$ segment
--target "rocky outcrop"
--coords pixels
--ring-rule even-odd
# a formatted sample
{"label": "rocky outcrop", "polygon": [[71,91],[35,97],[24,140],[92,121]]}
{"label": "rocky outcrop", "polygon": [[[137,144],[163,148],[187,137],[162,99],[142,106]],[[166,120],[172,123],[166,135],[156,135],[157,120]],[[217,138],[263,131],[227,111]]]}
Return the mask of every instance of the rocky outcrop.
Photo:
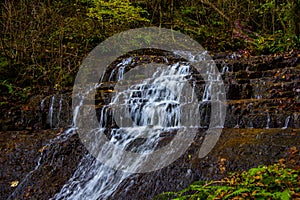
{"label": "rocky outcrop", "polygon": [[224,72],[223,79],[226,86],[228,107],[227,112],[226,127],[270,128],[285,128],[287,127],[300,128],[300,55],[298,51],[288,54],[254,57],[250,59],[246,58],[242,58],[230,60],[215,60],[220,70]]}
{"label": "rocky outcrop", "polygon": [[[205,128],[199,130],[195,140],[186,152],[178,160],[167,167],[154,172],[142,174],[135,174],[124,180],[111,197],[111,199],[150,199],[155,195],[164,191],[179,190],[196,180],[207,180],[223,178],[228,172],[245,170],[261,164],[270,164],[284,158],[289,167],[300,168],[299,160],[300,136],[300,52],[292,52],[286,54],[263,56],[246,58],[242,55],[232,54],[223,54],[213,55],[217,66],[222,74],[227,96],[227,113],[225,125],[221,137],[213,150],[204,158],[200,159],[197,154],[205,135]],[[0,161],[3,169],[0,174],[0,195],[2,199],[49,199],[60,190],[63,184],[71,177],[83,155],[87,153],[78,136],[72,129],[65,129],[72,124],[71,93],[32,97],[25,105],[5,109],[0,124],[0,135]],[[113,89],[105,86],[96,95],[95,100],[99,107],[104,103],[109,103],[108,95]],[[210,104],[206,102],[201,105],[203,109],[203,116],[209,116]],[[152,61],[150,56],[144,56],[144,60],[137,56],[135,61],[145,62]],[[203,94],[205,85],[199,80],[198,95]],[[165,62],[164,57],[156,58],[156,62]],[[165,142],[171,140],[172,136],[166,134]],[[202,124],[206,125],[209,118],[203,118]],[[108,79],[113,76],[107,75]],[[113,70],[109,70],[110,75]]]}
{"label": "rocky outcrop", "polygon": [[65,132],[61,129],[56,130],[12,131],[0,132],[0,163],[2,169],[0,175],[0,199],[48,199],[58,192],[63,184],[72,176],[82,156],[86,151],[84,147],[81,143],[77,135],[72,133],[71,131]]}
{"label": "rocky outcrop", "polygon": [[[162,192],[180,190],[197,180],[216,180],[222,178],[230,172],[244,170],[264,164],[265,165],[277,162],[279,161],[285,163],[290,167],[300,169],[300,156],[299,152],[300,148],[300,129],[224,129],[220,138],[215,147],[205,158],[198,158],[198,151],[203,141],[204,135],[206,134],[204,130],[200,130],[191,146],[180,158],[170,165],[162,169],[152,172],[141,174],[134,174],[124,180],[109,199],[150,199],[154,196]],[[1,199],[44,199],[48,199],[52,197],[60,190],[62,186],[73,174],[82,156],[87,153],[77,134],[72,134],[68,139],[64,139],[66,133],[58,131],[10,132],[1,132],[1,167],[2,165],[0,188]],[[18,181],[18,185],[12,188],[12,181]],[[173,138],[169,133],[164,140],[169,140]],[[54,140],[48,140],[57,136]],[[89,162],[93,162],[92,158]]]}

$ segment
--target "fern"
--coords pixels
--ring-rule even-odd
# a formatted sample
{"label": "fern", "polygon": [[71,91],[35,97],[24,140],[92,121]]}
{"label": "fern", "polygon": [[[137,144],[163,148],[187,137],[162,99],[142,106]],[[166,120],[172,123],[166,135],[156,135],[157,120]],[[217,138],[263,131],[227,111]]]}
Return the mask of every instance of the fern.
{"label": "fern", "polygon": [[[231,174],[229,177],[220,181],[204,182],[196,182],[184,189],[178,192],[169,192],[159,195],[161,197],[165,197],[164,199],[184,200],[199,199],[234,199],[235,197],[255,199],[274,199],[287,200],[292,198],[294,193],[298,193],[300,190],[300,184],[299,180],[300,172],[292,169],[288,169],[276,164],[269,166],[260,166],[256,168],[251,168],[248,172],[236,173]],[[222,182],[222,185],[218,184]]]}

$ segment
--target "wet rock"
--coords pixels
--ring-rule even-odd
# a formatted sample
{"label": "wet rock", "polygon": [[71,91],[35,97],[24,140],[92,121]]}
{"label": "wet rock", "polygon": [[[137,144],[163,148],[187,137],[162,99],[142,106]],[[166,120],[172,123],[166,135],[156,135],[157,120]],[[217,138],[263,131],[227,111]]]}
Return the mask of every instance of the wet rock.
{"label": "wet rock", "polygon": [[[61,130],[49,130],[45,131],[36,131],[30,132],[26,131],[6,132],[0,132],[1,142],[0,140],[1,154],[0,158],[1,162],[1,166],[6,170],[1,171],[0,175],[1,185],[0,193],[1,199],[48,199],[60,190],[60,187],[71,177],[77,166],[82,156],[86,152],[77,135],[73,133],[70,137],[66,137],[66,133]],[[20,181],[16,187],[11,187],[10,183],[15,180]],[[71,132],[67,134],[72,134]]]}
{"label": "wet rock", "polygon": [[71,96],[70,92],[65,94],[62,94],[47,96],[38,95],[30,98],[26,104],[14,107],[11,107],[3,110],[3,115],[0,121],[0,130],[6,131],[7,130],[22,130],[29,129],[27,130],[37,129],[60,128],[64,127],[65,128],[71,125],[72,121],[71,100]]}
{"label": "wet rock", "polygon": [[[215,147],[207,156],[202,159],[198,158],[198,151],[201,145],[203,133],[200,133],[185,154],[172,164],[160,170],[143,174],[136,174],[123,181],[122,183],[109,199],[150,199],[157,194],[168,191],[179,191],[195,181],[202,180],[217,180],[225,177],[228,173],[233,172],[247,170],[250,168],[278,162],[280,158],[290,159],[288,155],[291,148],[300,149],[300,130],[286,129],[288,130],[276,129],[224,129],[220,139]],[[295,162],[294,165],[288,165],[291,167],[297,167],[300,163]]]}
{"label": "wet rock", "polygon": [[55,136],[55,131],[32,131],[27,130],[23,131],[18,131],[0,132],[0,163],[1,167],[0,178],[0,193],[1,199],[6,199],[13,192],[15,188],[11,187],[10,184],[13,181],[19,181],[19,184],[26,176],[36,165],[39,159],[40,154],[39,149],[46,145],[49,140]]}

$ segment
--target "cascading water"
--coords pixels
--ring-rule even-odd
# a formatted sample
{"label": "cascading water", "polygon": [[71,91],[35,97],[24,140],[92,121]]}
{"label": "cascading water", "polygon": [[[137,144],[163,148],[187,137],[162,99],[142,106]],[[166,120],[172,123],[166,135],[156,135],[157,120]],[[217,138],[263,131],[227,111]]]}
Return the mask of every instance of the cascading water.
{"label": "cascading water", "polygon": [[[131,63],[132,62],[132,58],[131,57],[129,58],[121,60],[123,61],[116,66],[118,67],[117,70],[118,68],[117,75],[117,80],[122,80],[124,75],[125,67]],[[114,80],[114,76],[117,74],[115,74],[116,68],[115,70],[114,68],[110,74],[108,81],[110,81]]]}
{"label": "cascading water", "polygon": [[269,125],[271,120],[269,113],[267,113],[267,120],[266,129],[269,129]]}
{"label": "cascading water", "polygon": [[[181,94],[188,76],[190,76],[190,65],[177,63],[166,68],[158,68],[153,76],[129,87],[113,97],[110,104],[102,107],[99,119],[99,130],[93,130],[95,135],[105,133],[110,142],[119,147],[119,151],[114,151],[111,157],[107,158],[109,163],[121,169],[124,164],[128,166],[127,171],[134,171],[143,167],[142,162],[147,159],[147,155],[155,150],[161,139],[161,133],[183,128],[179,117],[182,117],[182,111],[183,107],[190,103],[191,98],[183,98],[176,94]],[[116,189],[125,178],[129,177],[132,173],[114,169],[107,166],[87,153],[80,162],[74,175],[52,199],[107,199]],[[109,124],[111,115],[111,108],[119,105],[123,105],[123,109],[128,110],[128,117],[133,121],[129,127],[127,122],[119,119],[117,123],[119,127],[115,127]],[[119,163],[120,159],[122,160],[121,150],[143,153],[143,155],[137,159],[130,159]],[[125,67],[132,61],[128,59],[122,62],[118,71],[117,76],[118,81],[124,78]],[[85,97],[82,97],[80,103],[75,110],[77,114]],[[103,156],[110,149],[100,149]],[[160,163],[151,163],[160,169]],[[74,126],[76,126],[76,114],[74,114]],[[97,142],[95,142],[95,148],[99,148]],[[109,80],[114,76],[111,74]],[[110,72],[115,74],[115,71]],[[122,110],[117,111],[122,113]]]}
{"label": "cascading water", "polygon": [[44,126],[48,128],[55,129],[65,127],[69,127],[71,124],[71,115],[69,105],[69,101],[70,99],[69,94],[54,94],[56,95],[48,96],[46,97],[41,100],[40,107],[41,117],[40,119],[43,124],[47,126]]}
{"label": "cascading water", "polygon": [[[172,143],[177,147],[181,145],[190,144],[185,137],[192,137],[186,135],[178,140],[181,144],[176,143],[176,137],[189,127],[196,130],[201,125],[201,120],[194,117],[194,113],[201,113],[201,117],[205,116],[205,122],[203,127],[208,128],[211,109],[210,102],[214,86],[211,82],[215,81],[215,77],[208,75],[214,72],[210,68],[203,72],[207,77],[207,81],[203,88],[199,88],[199,81],[201,85],[204,81],[198,77],[190,63],[180,60],[170,61],[163,59],[168,66],[158,64],[149,66],[142,65],[142,69],[133,74],[135,78],[131,79],[125,76],[139,67],[132,68],[134,59],[123,59],[110,74],[105,74],[101,77],[102,83],[93,85],[82,94],[75,93],[76,100],[73,109],[73,119],[72,127],[63,132],[59,132],[57,137],[46,145],[41,151],[41,158],[33,171],[29,173],[12,194],[9,199],[18,198],[20,194],[28,188],[36,175],[52,167],[57,170],[57,163],[62,163],[67,160],[66,170],[70,171],[59,184],[65,183],[55,195],[49,192],[53,199],[108,199],[115,195],[122,184],[132,179],[135,172],[143,172],[146,167],[158,169],[165,167],[166,160],[173,159],[169,164],[176,160],[172,153],[177,150],[170,148],[164,151],[168,153],[154,160],[150,159],[151,153],[155,153]],[[90,152],[82,151],[84,140],[80,136],[79,131],[80,123],[86,123],[81,120],[77,120],[89,105],[91,98],[95,98],[96,102],[100,100],[95,96],[91,97],[92,90],[97,90],[102,95],[99,104],[90,104],[96,109],[98,120],[96,129],[89,131],[92,139],[104,134],[110,143],[119,148],[114,150],[100,145],[95,141],[92,147],[96,149],[99,155],[103,155],[106,162],[99,160],[97,156]],[[44,112],[48,122],[52,121],[52,126],[61,125],[61,121],[57,120],[63,112],[65,99],[59,96],[45,98],[40,105],[41,111],[50,111]],[[73,155],[68,150],[61,156],[61,148],[68,147],[69,141],[79,145],[78,151],[74,150],[76,157],[76,164],[69,163],[68,157]],[[127,151],[141,155],[140,157],[123,158],[122,151]],[[205,98],[205,102],[194,101],[202,94]],[[117,112],[126,113],[119,118],[115,118]],[[185,119],[192,119],[191,123],[184,123]],[[145,166],[145,161],[152,161],[149,166]],[[150,67],[152,73],[146,74]],[[112,84],[117,82],[116,86],[112,89]],[[79,143],[78,135],[81,139]]]}
{"label": "cascading water", "polygon": [[230,71],[230,67],[229,69],[228,64],[227,66],[225,62],[221,63],[225,66],[222,67],[221,74],[223,75],[229,72]]}
{"label": "cascading water", "polygon": [[292,116],[287,116],[285,120],[285,123],[283,127],[281,128],[283,129],[287,129],[290,121],[290,117]]}
{"label": "cascading water", "polygon": [[58,119],[57,123],[57,127],[60,127],[61,120],[60,117],[62,110],[63,98],[61,94],[60,96],[59,105],[59,109],[57,115],[57,121]]}
{"label": "cascading water", "polygon": [[48,116],[49,120],[50,128],[53,128],[53,112],[54,108],[55,96],[53,95],[51,99],[51,101],[49,111],[49,118]]}
{"label": "cascading water", "polygon": [[[85,100],[90,101],[88,93],[83,95],[77,105],[73,110],[73,127],[62,133],[60,129],[52,131],[53,135],[58,134],[56,138],[47,144],[43,142],[40,149],[35,151],[41,153],[40,159],[36,159],[37,165],[29,168],[34,170],[24,176],[18,176],[19,185],[15,187],[10,199],[23,199],[21,193],[33,199],[78,199],[118,199],[132,195],[136,197],[145,191],[142,199],[147,199],[158,193],[178,189],[177,182],[188,183],[188,181],[183,181],[185,170],[188,174],[205,175],[209,178],[214,177],[216,173],[213,169],[218,160],[213,158],[222,154],[217,151],[211,155],[195,168],[191,167],[195,162],[194,157],[196,153],[190,155],[190,151],[196,151],[202,142],[202,134],[199,129],[198,139],[184,156],[172,165],[154,173],[133,175],[129,172],[119,171],[105,165],[90,154],[82,155],[87,152],[78,138],[76,120],[84,105]],[[113,99],[106,98],[105,93],[102,99],[94,99],[102,103],[92,105],[98,109],[99,130],[94,130],[95,135],[104,133],[111,143],[123,149],[133,152],[150,153],[155,149],[159,149],[160,135],[163,131],[171,131],[167,136],[175,134],[175,130],[184,127],[178,119],[183,115],[180,111],[183,101],[178,101],[176,93],[172,93],[173,87],[171,82],[163,81],[168,79],[167,72],[178,82],[181,78],[176,79],[176,73],[185,74],[192,70],[184,65],[175,67],[174,58],[169,61],[165,58],[165,63],[171,64],[163,77],[163,71],[157,72],[156,76],[161,78],[161,81],[152,76],[152,81],[139,82],[121,93],[117,90],[111,88],[114,82],[125,79],[124,72],[135,65],[137,59],[133,58],[130,62],[126,59],[114,65],[114,69],[108,68],[103,85],[94,85],[90,90],[102,87],[101,91],[108,90],[112,95],[116,94]],[[299,129],[299,115],[296,109],[296,105],[291,98],[281,99],[282,86],[270,86],[273,80],[276,83],[272,76],[265,84],[259,81],[261,74],[256,72],[251,72],[250,76],[244,79],[250,79],[248,94],[239,99],[234,99],[230,104],[230,115],[228,119],[229,128],[236,125],[242,127],[248,126],[255,129],[249,131],[256,133],[256,128],[267,128],[263,132],[270,133],[277,130],[272,128],[280,129],[278,133],[283,133],[284,141],[295,137],[286,137],[286,133],[296,130],[287,128],[297,126]],[[265,134],[247,147],[237,155],[239,159],[245,155],[247,159],[243,159],[248,167],[253,160],[247,150],[257,159],[263,153],[269,162],[270,155],[279,155],[283,148],[271,148],[283,143],[276,141],[280,134],[276,135],[269,140],[265,140],[269,134]],[[202,89],[198,86],[204,81],[198,79],[197,74],[192,76],[199,82],[190,84],[195,89],[191,96],[200,96],[199,111],[201,118],[201,127],[208,128],[211,115],[212,111],[211,101],[214,88],[210,83],[215,79],[207,73],[207,81]],[[47,122],[47,129],[51,123],[54,128],[62,125],[62,121],[57,121],[64,113],[64,102],[70,102],[65,100],[59,95],[44,98],[40,105],[41,117],[43,122]],[[123,107],[133,123],[133,127],[127,127],[128,123],[121,117],[116,125],[112,119],[112,107],[120,102],[121,94],[127,106]],[[238,68],[234,65],[230,65],[230,72],[226,65],[221,70],[229,79],[234,79],[227,84],[236,84],[234,77]],[[110,162],[116,166],[120,156],[119,152],[114,152]],[[139,160],[127,160],[132,168],[141,168]],[[255,155],[253,148],[259,141],[263,143],[259,154]],[[228,130],[226,138],[231,141],[231,131],[238,134],[238,141],[240,141],[240,130]],[[198,178],[187,176],[186,179],[193,181]],[[247,129],[243,137],[247,143]],[[273,71],[263,72],[269,76]],[[178,84],[174,84],[175,88],[180,88]],[[275,97],[269,101],[268,96]],[[236,87],[228,88],[233,91]],[[264,153],[266,149],[272,151]],[[149,190],[156,191],[149,194]],[[277,90],[271,90],[267,88],[274,88]],[[269,144],[270,148],[264,148]],[[223,155],[227,156],[226,150]],[[136,75],[141,77],[142,73]],[[160,129],[166,126],[165,130]],[[293,141],[298,145],[297,140]],[[294,92],[298,92],[297,88]],[[174,174],[178,174],[177,178]]]}

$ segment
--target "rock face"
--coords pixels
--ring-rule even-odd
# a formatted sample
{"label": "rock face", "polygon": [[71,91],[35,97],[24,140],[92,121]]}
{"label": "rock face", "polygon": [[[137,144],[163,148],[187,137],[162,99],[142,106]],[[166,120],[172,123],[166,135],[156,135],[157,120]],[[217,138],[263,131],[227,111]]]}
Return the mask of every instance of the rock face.
{"label": "rock face", "polygon": [[1,182],[0,191],[0,195],[2,199],[7,199],[8,196],[13,192],[15,188],[10,186],[12,181],[17,181],[19,185],[19,183],[30,171],[34,169],[39,159],[40,155],[39,150],[55,135],[55,131],[50,130],[34,132],[26,130],[24,131],[18,131],[0,132],[0,150],[1,154],[0,159],[1,168],[0,177]]}
{"label": "rock face", "polygon": [[217,180],[223,178],[229,172],[240,171],[261,165],[266,165],[277,162],[281,158],[285,158],[287,162],[292,162],[294,166],[300,167],[299,157],[299,152],[297,157],[293,157],[291,151],[294,147],[299,150],[300,146],[300,130],[285,129],[287,130],[277,129],[224,129],[221,137],[213,150],[203,159],[198,159],[198,150],[201,146],[203,133],[199,134],[195,141],[190,147],[185,154],[176,161],[167,167],[154,172],[143,174],[136,174],[125,180],[121,184],[110,199],[151,199],[157,194],[168,191],[178,191],[186,187],[190,184],[198,180]]}
{"label": "rock face", "polygon": [[[245,170],[262,164],[267,165],[278,161],[279,159],[284,158],[289,167],[298,167],[300,170],[300,155],[298,150],[300,149],[300,129],[223,129],[221,137],[213,150],[204,158],[200,159],[197,153],[203,141],[205,131],[200,130],[192,145],[189,148],[180,158],[170,165],[162,169],[153,172],[141,174],[134,174],[123,181],[109,199],[150,199],[154,196],[162,192],[180,190],[197,180],[214,180],[222,178],[229,172]],[[63,139],[64,132],[61,137],[55,141],[46,141],[58,133],[57,131],[31,132],[22,132],[21,131],[0,133],[7,139],[1,139],[1,165],[4,169],[1,173],[1,199],[48,199],[54,196],[59,191],[62,186],[73,174],[82,156],[87,153],[76,133],[66,140]],[[11,187],[12,181],[19,181],[18,187]],[[36,145],[31,144],[33,138],[36,143]]]}
{"label": "rock face", "polygon": [[[261,56],[244,58],[235,54],[229,55],[224,54],[212,55],[217,67],[222,75],[222,78],[225,86],[227,102],[228,106],[225,127],[262,128],[280,128],[285,127],[300,128],[300,52],[293,52],[288,54]],[[58,94],[47,96],[36,96],[31,98],[27,104],[19,107],[13,107],[3,111],[3,117],[0,121],[0,130],[13,130],[36,129],[58,128],[67,127],[72,124],[71,91],[64,94]],[[135,66],[152,62],[159,63],[166,63],[165,57],[171,55],[165,55],[166,53],[159,52],[160,56],[133,56],[129,69]],[[96,94],[95,100],[98,105],[109,103],[107,96],[113,88],[114,83],[109,83],[101,87],[101,92]],[[123,61],[121,59],[115,63],[115,65],[108,69],[107,80],[113,79],[121,75],[119,68],[125,66],[121,65],[116,68],[116,63]],[[199,85],[199,95],[203,95],[204,89],[203,82],[200,75],[194,74],[195,77],[200,77]],[[167,61],[171,64],[181,59],[172,55]],[[205,111],[203,115],[210,112],[210,106],[203,103],[202,107]],[[202,124],[206,124],[207,120],[204,116]],[[154,54],[158,52],[150,52]]]}
{"label": "rock face", "polygon": [[[0,161],[2,169],[0,174],[1,182],[0,193],[1,199],[48,199],[58,192],[63,184],[71,177],[77,166],[82,156],[86,152],[77,135],[75,134],[64,132],[61,130],[14,131],[0,132],[0,153],[1,151]],[[17,181],[16,186],[12,186],[12,182]],[[66,137],[66,134],[71,134],[71,136]]]}
{"label": "rock face", "polygon": [[26,129],[29,130],[35,129],[64,128],[70,126],[72,123],[72,116],[71,103],[72,101],[71,96],[71,92],[64,94],[57,94],[44,97],[40,95],[32,97],[28,101],[27,105],[22,105],[18,107],[13,107],[9,109],[3,111],[4,116],[0,121],[0,130],[6,131],[22,130]]}
{"label": "rock face", "polygon": [[287,127],[300,128],[300,76],[299,53],[295,53],[291,55],[271,56],[264,56],[243,60],[231,60],[226,63],[217,60],[220,69],[225,72],[223,80],[226,85],[228,105],[226,124],[227,127],[233,127],[266,128],[285,128]]}
{"label": "rock face", "polygon": [[[154,172],[142,174],[135,174],[124,180],[109,199],[151,199],[154,195],[166,191],[180,190],[195,181],[201,179],[206,180],[223,178],[228,172],[243,170],[263,164],[268,164],[276,162],[281,158],[285,158],[287,163],[292,163],[290,167],[299,167],[299,162],[300,136],[300,52],[294,52],[286,54],[246,58],[235,54],[229,55],[225,54],[212,55],[222,76],[225,86],[227,98],[227,112],[225,124],[221,137],[213,150],[204,158],[200,159],[197,154],[205,135],[205,127],[209,120],[210,107],[209,103],[201,104],[203,129],[199,130],[194,142],[185,153],[177,161],[165,168]],[[0,156],[1,166],[4,170],[0,171],[0,193],[1,199],[49,199],[57,193],[74,172],[83,155],[87,153],[78,136],[72,129],[65,129],[72,124],[71,93],[48,96],[37,96],[30,99],[27,105],[8,109],[3,111],[3,117],[0,121]],[[110,102],[107,97],[113,88],[107,84],[96,94],[95,101],[99,107]],[[155,57],[151,56],[137,56],[132,59],[137,63],[165,62],[164,55]],[[119,75],[118,68],[111,68],[106,80]],[[199,77],[199,95],[203,95],[205,86]],[[292,153],[291,149],[297,150]],[[173,61],[179,60],[175,57]],[[167,62],[172,62],[172,58]],[[13,183],[18,183],[15,187]]]}

